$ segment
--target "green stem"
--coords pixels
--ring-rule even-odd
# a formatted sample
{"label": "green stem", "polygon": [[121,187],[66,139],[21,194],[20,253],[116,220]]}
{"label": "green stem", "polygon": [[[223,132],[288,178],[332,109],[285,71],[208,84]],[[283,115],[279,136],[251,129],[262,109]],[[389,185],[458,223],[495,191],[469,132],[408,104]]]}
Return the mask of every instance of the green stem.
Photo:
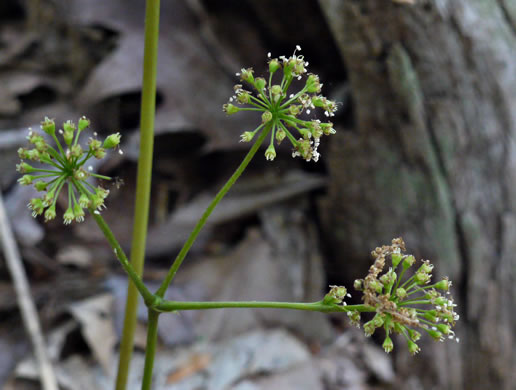
{"label": "green stem", "polygon": [[256,301],[241,301],[197,302],[189,302],[169,301],[163,300],[156,305],[156,310],[166,312],[186,310],[202,310],[228,308],[263,308],[286,309],[321,312],[345,312],[349,311],[370,312],[374,312],[377,310],[374,307],[366,305],[352,305],[344,306],[323,304],[322,301],[310,303],[282,302]]}
{"label": "green stem", "polygon": [[171,266],[165,279],[156,293],[159,297],[163,297],[169,285],[183,261],[188,252],[195,241],[199,233],[205,224],[208,218],[214,209],[233,185],[243,172],[258,150],[260,146],[270,131],[271,127],[270,122],[261,133],[237,169],[218,193],[207,208],[200,219],[197,223],[184,245]]}
{"label": "green stem", "polygon": [[[156,91],[157,61],[158,49],[160,0],[146,0],[144,43],[144,54],[140,129],[140,148],[137,172],[136,194],[135,201],[135,211],[131,252],[131,259],[134,270],[138,277],[131,280],[140,280],[139,276],[143,273],[146,238],[147,234],[152,169]],[[134,343],[134,335],[137,319],[138,297],[138,291],[142,292],[136,283],[129,283],[128,288],[123,334],[121,339],[119,364],[116,382],[116,390],[126,390],[130,364]]]}
{"label": "green stem", "polygon": [[151,390],[152,375],[155,355],[156,353],[156,348],[158,332],[158,322],[160,313],[154,310],[149,308],[148,313],[148,317],[147,338],[145,354],[145,361],[143,377],[142,384],[142,390]]}
{"label": "green stem", "polygon": [[127,258],[123,250],[120,246],[114,235],[101,215],[90,208],[89,210],[91,214],[112,248],[113,248],[117,258],[133,283],[145,301],[151,306],[156,300],[155,296],[149,291]]}

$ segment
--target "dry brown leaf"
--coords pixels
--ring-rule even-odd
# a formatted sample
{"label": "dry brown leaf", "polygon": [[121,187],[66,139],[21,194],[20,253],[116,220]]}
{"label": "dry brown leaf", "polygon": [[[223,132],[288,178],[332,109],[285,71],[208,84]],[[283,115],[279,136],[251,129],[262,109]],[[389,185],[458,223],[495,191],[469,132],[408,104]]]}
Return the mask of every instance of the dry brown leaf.
{"label": "dry brown leaf", "polygon": [[212,355],[204,353],[206,354],[196,354],[191,357],[187,362],[176,370],[169,374],[166,381],[167,384],[171,384],[179,382],[186,378],[191,376],[204,369],[211,363],[212,359]]}

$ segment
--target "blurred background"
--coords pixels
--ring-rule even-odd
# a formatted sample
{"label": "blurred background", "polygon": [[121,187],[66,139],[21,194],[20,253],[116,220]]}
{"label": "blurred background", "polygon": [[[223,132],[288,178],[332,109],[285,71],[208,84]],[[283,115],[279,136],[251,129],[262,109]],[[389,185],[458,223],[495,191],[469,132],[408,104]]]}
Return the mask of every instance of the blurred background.
{"label": "blurred background", "polygon": [[[257,74],[265,73],[267,52],[289,56],[299,44],[312,72],[319,74],[325,95],[341,103],[334,121],[337,134],[324,139],[318,164],[292,159],[287,144],[272,164],[259,154],[215,213],[188,257],[167,297],[175,299],[208,300],[240,299],[318,301],[331,283],[351,286],[354,279],[364,276],[371,262],[369,251],[402,235],[410,253],[436,263],[436,277],[450,276],[461,319],[456,329],[461,343],[421,340],[422,353],[412,358],[400,338],[389,356],[379,348],[383,337],[367,339],[341,315],[261,310],[195,312],[161,316],[155,389],[515,389],[516,263],[516,0],[416,0],[414,5],[385,0],[227,0],[170,0],[162,2],[154,170],[145,282],[156,287],[209,200],[237,166],[249,146],[238,142],[240,133],[254,129],[258,118],[242,113],[228,119],[222,111],[241,67],[253,66]],[[112,154],[96,170],[117,178],[103,214],[126,250],[130,248],[137,157],[144,12],[144,0],[1,0],[0,11],[0,183],[62,389],[112,389],[127,280],[93,220],[65,228],[59,218],[45,225],[25,208],[34,190],[16,185],[17,148],[24,145],[28,127],[36,128],[46,115],[60,123],[86,114],[101,137],[120,130],[124,155]],[[16,304],[16,296],[2,256],[0,263],[0,385],[7,389],[38,389],[37,373]],[[141,309],[131,383],[134,390],[141,379],[146,311]],[[351,290],[355,304],[361,299]]]}

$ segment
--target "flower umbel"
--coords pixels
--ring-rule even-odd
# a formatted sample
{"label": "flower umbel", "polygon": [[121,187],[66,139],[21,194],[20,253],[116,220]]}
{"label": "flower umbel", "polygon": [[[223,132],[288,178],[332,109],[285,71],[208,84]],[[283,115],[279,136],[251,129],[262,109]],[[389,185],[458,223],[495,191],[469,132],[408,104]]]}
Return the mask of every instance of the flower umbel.
{"label": "flower umbel", "polygon": [[[107,149],[115,148],[119,145],[121,135],[117,133],[108,136],[103,143],[96,138],[96,132],[88,143],[88,147],[84,150],[78,142],[80,133],[90,125],[90,121],[84,117],[80,117],[77,127],[72,121],[68,121],[63,124],[63,130],[57,131],[63,138],[65,150],[56,134],[56,128],[54,120],[47,118],[40,124],[43,132],[52,137],[57,146],[57,150],[47,143],[42,135],[30,129],[27,138],[30,144],[35,147],[31,149],[21,148],[17,151],[22,161],[17,166],[18,172],[26,174],[17,181],[22,185],[29,185],[33,184],[36,189],[45,193],[41,198],[33,198],[28,205],[34,217],[44,214],[46,223],[56,217],[56,204],[60,191],[66,186],[68,193],[68,206],[63,216],[63,224],[69,224],[73,221],[83,222],[85,214],[83,209],[90,207],[100,210],[104,205],[104,200],[110,192],[100,187],[94,187],[86,180],[90,177],[107,180],[111,180],[110,177],[95,174],[83,168],[86,163],[92,157],[99,159],[104,157]],[[34,167],[23,160],[33,161],[44,165],[41,167]]]}
{"label": "flower umbel", "polygon": [[[292,157],[300,156],[307,161],[318,161],[320,154],[318,150],[321,135],[328,135],[336,133],[331,122],[322,123],[318,119],[305,120],[298,118],[302,114],[310,115],[313,109],[319,108],[324,111],[325,116],[330,117],[334,116],[338,105],[320,94],[322,86],[317,75],[307,73],[307,68],[309,64],[302,55],[295,54],[302,49],[297,45],[294,53],[289,57],[272,58],[269,52],[269,73],[268,82],[263,77],[255,77],[252,68],[242,69],[237,75],[242,81],[253,87],[255,93],[245,90],[241,84],[235,85],[234,89],[235,93],[223,107],[224,112],[231,115],[241,111],[256,111],[262,113],[261,119],[262,123],[252,132],[246,132],[241,135],[241,142],[249,142],[265,126],[270,126],[271,131],[270,144],[265,154],[267,160],[273,160],[276,155],[274,148],[274,139],[279,145],[283,139],[287,137],[293,148]],[[307,76],[305,84],[299,91],[289,93],[289,89],[294,80],[298,81]],[[280,68],[284,72],[280,83],[273,84],[273,77]]]}
{"label": "flower umbel", "polygon": [[[393,239],[391,245],[376,248],[372,253],[375,262],[370,268],[367,276],[363,279],[356,280],[354,285],[356,289],[363,292],[363,300],[365,304],[376,308],[376,314],[373,319],[363,325],[366,336],[372,335],[378,327],[385,330],[386,336],[383,346],[386,352],[392,351],[393,344],[389,334],[394,333],[400,333],[406,338],[409,350],[413,354],[417,353],[420,349],[416,342],[421,336],[417,329],[424,331],[436,340],[442,341],[446,338],[458,341],[452,329],[459,316],[454,310],[456,306],[449,294],[450,282],[447,277],[431,285],[433,266],[428,260],[424,260],[414,273],[403,281],[403,277],[408,269],[416,263],[414,256],[402,254],[405,250],[405,244],[401,238]],[[386,260],[391,260],[392,266],[385,270]]]}

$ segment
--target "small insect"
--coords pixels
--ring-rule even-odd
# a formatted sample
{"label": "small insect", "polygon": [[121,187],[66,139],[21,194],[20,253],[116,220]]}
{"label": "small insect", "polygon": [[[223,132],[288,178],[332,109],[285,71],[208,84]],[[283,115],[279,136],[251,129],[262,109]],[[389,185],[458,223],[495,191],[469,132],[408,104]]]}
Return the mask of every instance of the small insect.
{"label": "small insect", "polygon": [[114,185],[118,189],[125,184],[123,179],[119,177],[115,177],[114,180],[113,186]]}

